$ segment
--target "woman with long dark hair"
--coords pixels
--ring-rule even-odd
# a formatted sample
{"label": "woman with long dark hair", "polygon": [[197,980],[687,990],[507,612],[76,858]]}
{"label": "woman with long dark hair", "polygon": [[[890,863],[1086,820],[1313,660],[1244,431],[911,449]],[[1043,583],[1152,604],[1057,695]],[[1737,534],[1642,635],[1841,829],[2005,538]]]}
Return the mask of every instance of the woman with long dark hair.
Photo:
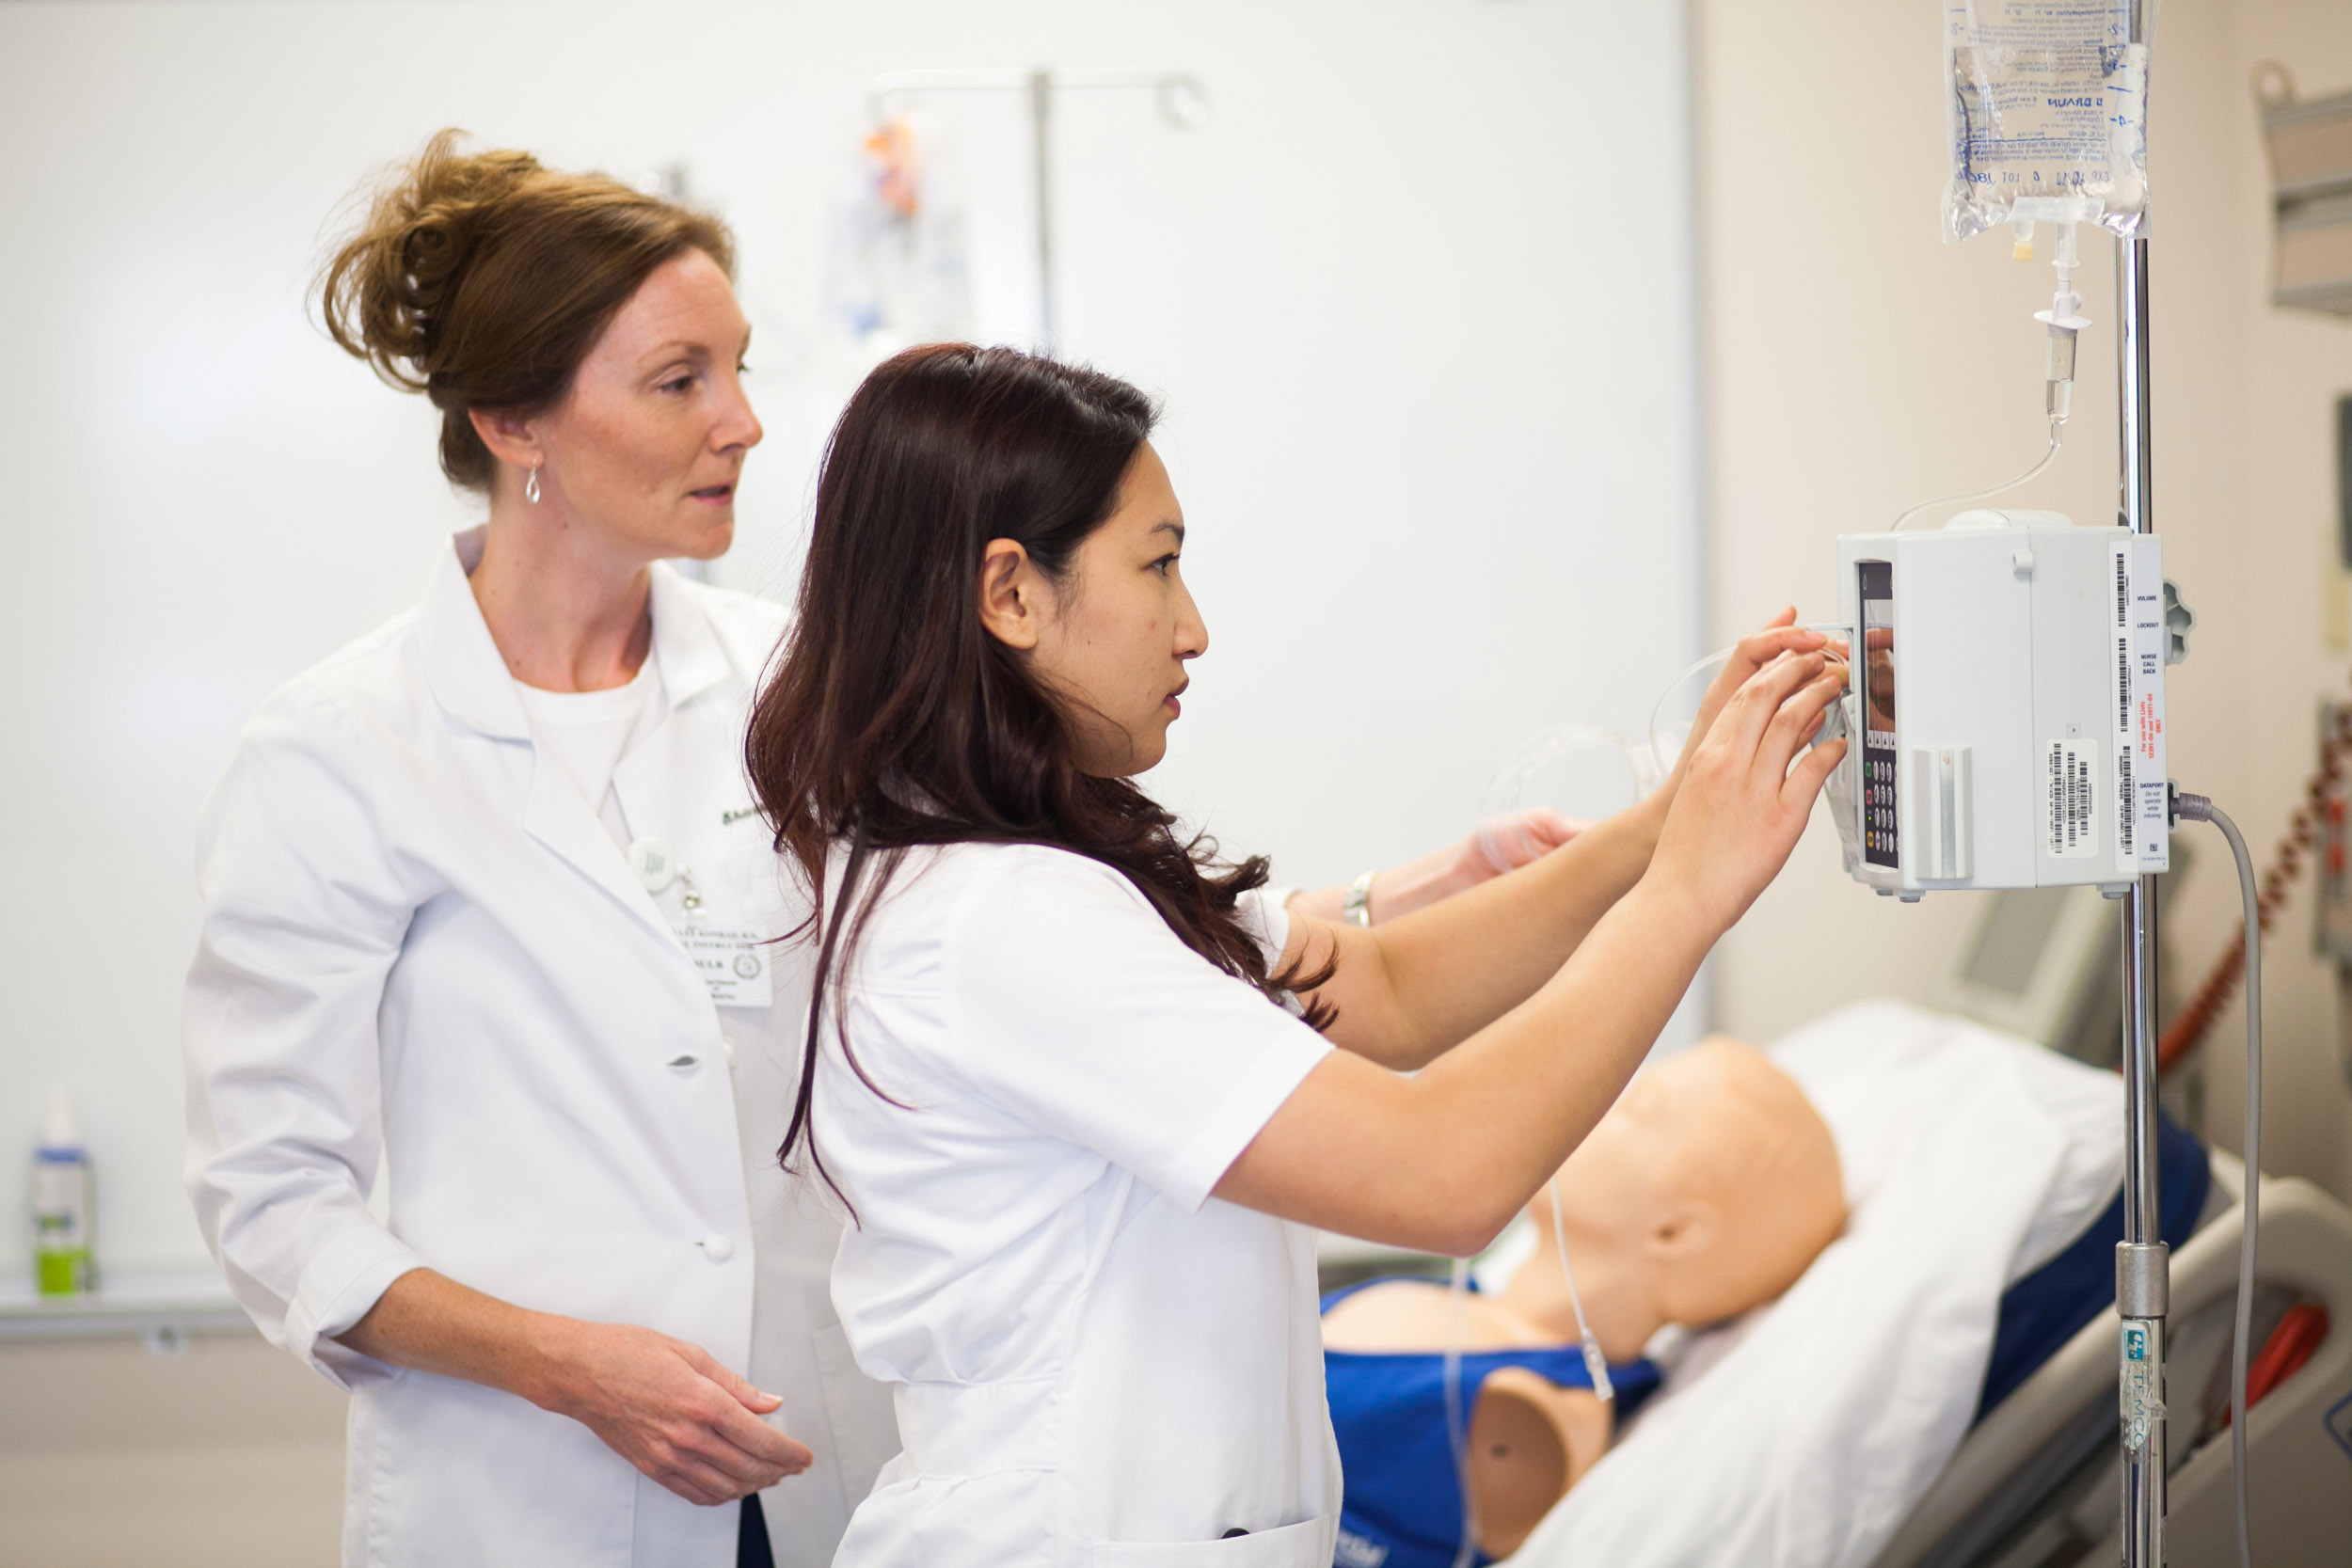
{"label": "woman with long dark hair", "polygon": [[1683,761],[1658,793],[1522,870],[1375,928],[1294,917],[1258,898],[1264,863],[1221,863],[1131,781],[1159,760],[1205,629],[1179,571],[1186,524],[1150,437],[1154,408],[1123,382],[1007,349],[913,349],[876,370],[845,410],[826,457],[796,626],[751,721],[747,768],[780,845],[810,887],[817,970],[799,1092],[783,1153],[830,1185],[853,1216],[834,1263],[834,1298],[861,1367],[893,1386],[903,1450],[853,1518],[839,1563],[1330,1563],[1340,1483],[1322,1392],[1311,1226],[1454,1255],[1483,1247],[1595,1124],[1656,1038],[1706,952],[1784,863],[1841,744],[1800,755],[1842,683],[1815,635],[1779,625],[1748,640],[1708,698]]}

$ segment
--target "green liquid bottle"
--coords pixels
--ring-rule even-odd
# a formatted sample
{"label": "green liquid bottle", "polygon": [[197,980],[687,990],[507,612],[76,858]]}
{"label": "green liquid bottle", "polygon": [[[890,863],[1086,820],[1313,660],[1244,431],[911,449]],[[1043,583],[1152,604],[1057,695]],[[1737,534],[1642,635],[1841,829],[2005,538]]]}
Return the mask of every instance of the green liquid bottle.
{"label": "green liquid bottle", "polygon": [[87,1154],[76,1133],[69,1093],[61,1086],[53,1092],[42,1138],[34,1154],[32,1180],[35,1240],[35,1276],[38,1294],[47,1298],[86,1294],[93,1286],[90,1263],[91,1169]]}

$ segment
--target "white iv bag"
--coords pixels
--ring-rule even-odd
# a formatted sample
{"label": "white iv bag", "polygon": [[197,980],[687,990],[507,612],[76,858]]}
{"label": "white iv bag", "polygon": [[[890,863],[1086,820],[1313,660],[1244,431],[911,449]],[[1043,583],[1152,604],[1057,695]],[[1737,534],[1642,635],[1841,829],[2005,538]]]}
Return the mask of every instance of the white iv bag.
{"label": "white iv bag", "polygon": [[[2129,40],[2133,0],[1942,0],[1946,17],[1947,112],[1950,171],[1944,207],[1945,238],[1960,242],[2004,222],[2095,223],[2125,237],[2138,232],[2147,213],[2146,140],[2150,49]],[[2153,15],[2155,0],[2138,0]]]}

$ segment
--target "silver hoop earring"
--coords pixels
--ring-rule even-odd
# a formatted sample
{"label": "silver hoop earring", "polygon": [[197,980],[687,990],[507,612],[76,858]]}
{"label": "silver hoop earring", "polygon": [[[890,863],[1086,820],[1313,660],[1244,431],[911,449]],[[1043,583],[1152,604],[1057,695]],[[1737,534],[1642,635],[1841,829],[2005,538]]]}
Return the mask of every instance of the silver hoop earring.
{"label": "silver hoop earring", "polygon": [[526,483],[525,491],[527,500],[532,504],[536,505],[541,501],[541,491],[538,467],[534,467],[529,473]]}

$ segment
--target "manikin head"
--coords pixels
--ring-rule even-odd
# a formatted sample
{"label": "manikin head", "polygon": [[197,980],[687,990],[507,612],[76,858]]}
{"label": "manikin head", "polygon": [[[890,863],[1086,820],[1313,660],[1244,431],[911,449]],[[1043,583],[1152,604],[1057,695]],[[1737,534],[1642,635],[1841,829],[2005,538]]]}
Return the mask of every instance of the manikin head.
{"label": "manikin head", "polygon": [[[1561,1169],[1557,1180],[1568,1260],[1596,1338],[1611,1359],[1632,1358],[1666,1323],[1696,1326],[1727,1319],[1772,1299],[1791,1285],[1845,1224],[1842,1175],[1830,1130],[1795,1082],[1753,1047],[1719,1036],[1642,1072]],[[1529,1206],[1545,1243],[1512,1283],[1505,1300],[1573,1338],[1575,1326],[1552,1245],[1549,1189]]]}

